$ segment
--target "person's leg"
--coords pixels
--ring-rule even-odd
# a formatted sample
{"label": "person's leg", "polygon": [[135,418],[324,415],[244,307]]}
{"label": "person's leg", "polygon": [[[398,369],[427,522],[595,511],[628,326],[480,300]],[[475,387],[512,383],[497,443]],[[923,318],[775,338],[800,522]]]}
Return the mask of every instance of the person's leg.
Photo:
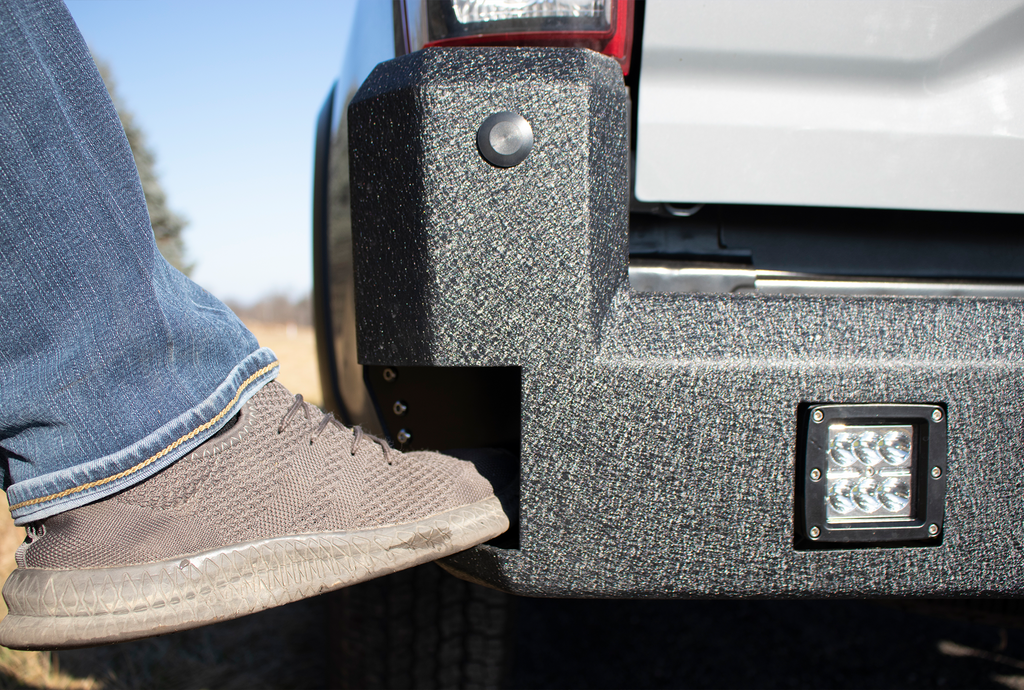
{"label": "person's leg", "polygon": [[262,348],[229,309],[167,264],[157,251],[132,154],[116,114],[86,46],[65,7],[59,2],[0,2],[0,399],[0,436],[9,502],[18,524],[25,524],[113,494],[154,474],[204,441],[237,412],[242,403],[277,373],[273,352]]}
{"label": "person's leg", "polygon": [[18,567],[2,588],[10,612],[0,623],[0,645],[19,648],[52,648],[128,640],[236,617],[354,583],[454,553],[502,533],[510,524],[490,486],[469,463],[430,452],[399,454],[383,442],[346,428],[273,381],[278,363],[222,304],[167,265],[156,251],[138,178],[125,137],[83,42],[64,7],[50,0],[0,1],[0,359],[0,448],[12,511],[29,536],[16,555]]}

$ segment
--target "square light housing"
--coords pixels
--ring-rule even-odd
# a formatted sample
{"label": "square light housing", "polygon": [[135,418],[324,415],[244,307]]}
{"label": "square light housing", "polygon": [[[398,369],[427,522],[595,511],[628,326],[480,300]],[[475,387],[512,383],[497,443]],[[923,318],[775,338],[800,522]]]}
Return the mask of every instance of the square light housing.
{"label": "square light housing", "polygon": [[940,404],[810,404],[801,407],[803,437],[797,465],[797,506],[796,535],[798,548],[877,546],[880,542],[893,544],[937,544],[941,542],[947,469],[946,410]]}

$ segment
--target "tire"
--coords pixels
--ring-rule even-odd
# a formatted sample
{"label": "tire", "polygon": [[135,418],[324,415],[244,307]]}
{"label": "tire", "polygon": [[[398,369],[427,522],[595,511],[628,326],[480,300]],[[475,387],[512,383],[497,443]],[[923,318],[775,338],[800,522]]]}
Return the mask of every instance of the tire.
{"label": "tire", "polygon": [[1024,599],[905,599],[884,602],[896,608],[915,613],[976,624],[1019,629],[1024,628]]}
{"label": "tire", "polygon": [[433,564],[427,564],[342,590],[332,596],[331,639],[336,686],[342,688],[500,688],[509,668],[513,636],[514,598],[504,593],[457,579]]}

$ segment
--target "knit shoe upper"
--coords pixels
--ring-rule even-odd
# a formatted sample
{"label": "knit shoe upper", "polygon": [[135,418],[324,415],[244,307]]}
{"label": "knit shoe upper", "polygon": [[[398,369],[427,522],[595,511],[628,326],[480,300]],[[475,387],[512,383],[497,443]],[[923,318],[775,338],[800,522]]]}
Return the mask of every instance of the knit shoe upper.
{"label": "knit shoe upper", "polygon": [[98,568],[141,564],[277,536],[340,532],[411,523],[436,514],[478,502],[493,495],[490,486],[469,463],[432,452],[400,453],[359,432],[330,423],[316,407],[298,401],[281,385],[272,381],[249,401],[229,427],[158,474],[113,497],[48,518],[43,536],[24,547],[18,559],[22,567],[54,569]]}
{"label": "knit shoe upper", "polygon": [[54,649],[130,640],[233,618],[363,581],[461,551],[503,533],[510,524],[490,486],[468,462],[429,452],[402,454],[357,429],[347,429],[274,382],[260,390],[217,435],[158,474],[110,498],[55,515],[29,528],[30,537],[15,555],[19,565],[2,588],[10,612],[0,623],[0,645],[22,649]]}

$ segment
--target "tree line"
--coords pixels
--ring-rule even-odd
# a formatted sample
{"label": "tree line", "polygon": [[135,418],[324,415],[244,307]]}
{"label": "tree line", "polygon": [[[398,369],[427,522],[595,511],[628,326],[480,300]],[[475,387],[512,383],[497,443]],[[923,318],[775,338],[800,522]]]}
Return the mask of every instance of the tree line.
{"label": "tree line", "polygon": [[132,151],[139,174],[157,247],[170,264],[188,276],[194,266],[187,261],[185,248],[181,234],[187,223],[184,217],[169,208],[166,194],[157,176],[155,155],[147,144],[144,133],[136,123],[133,115],[117,92],[116,83],[109,65],[94,55],[94,60],[117,112]]}

